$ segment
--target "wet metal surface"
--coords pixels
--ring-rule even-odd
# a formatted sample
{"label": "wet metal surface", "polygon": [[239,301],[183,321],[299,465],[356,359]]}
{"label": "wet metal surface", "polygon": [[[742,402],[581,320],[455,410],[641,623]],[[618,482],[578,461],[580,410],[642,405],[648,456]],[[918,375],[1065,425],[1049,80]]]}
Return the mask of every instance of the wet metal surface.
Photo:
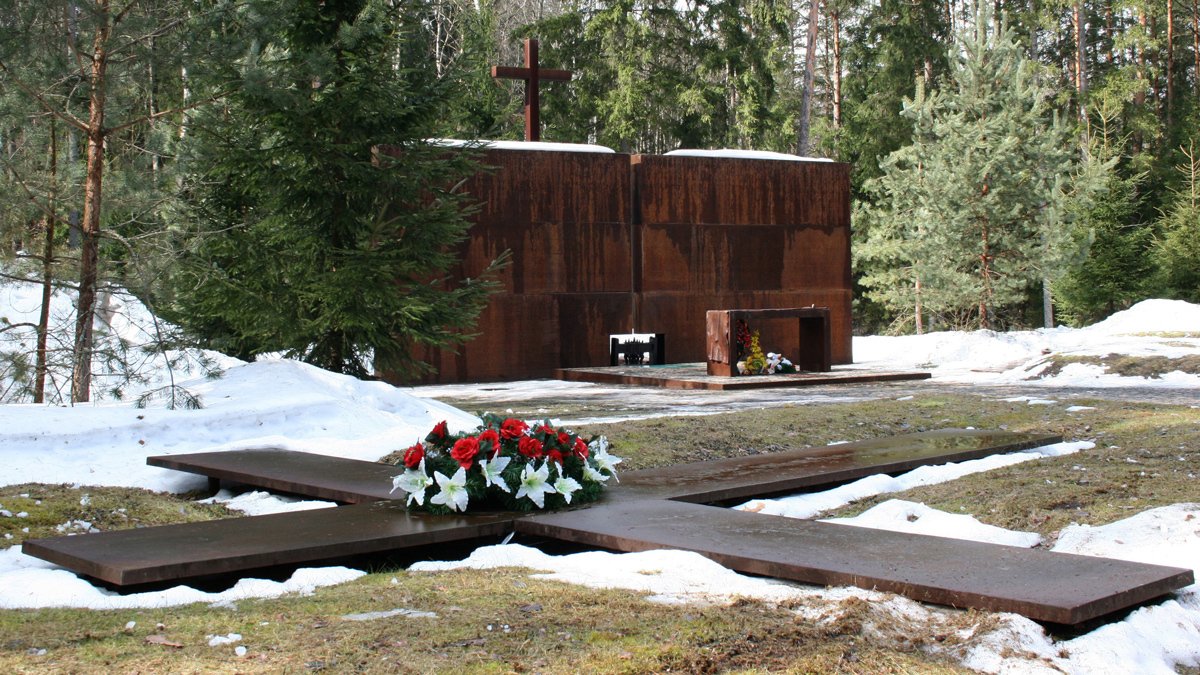
{"label": "wet metal surface", "polygon": [[622,473],[614,495],[625,491],[696,503],[709,503],[786,494],[840,483],[879,473],[900,473],[925,465],[962,461],[1042,446],[1062,441],[1060,436],[993,431],[947,429],[819,447],[676,465],[665,468]]}
{"label": "wet metal surface", "polygon": [[277,566],[320,561],[504,534],[511,530],[512,514],[462,517],[408,514],[402,502],[378,502],[367,504],[258,516],[25,541],[22,548],[25,553],[66,567],[74,571],[119,586],[178,580]]}
{"label": "wet metal surface", "polygon": [[325,500],[347,503],[361,503],[395,498],[390,492],[393,478],[404,471],[403,467],[372,462],[271,448],[239,451],[198,453],[147,457],[147,465],[199,474],[215,479]]}
{"label": "wet metal surface", "polygon": [[658,366],[615,366],[588,368],[558,369],[554,377],[565,381],[659,387],[674,389],[729,391],[797,387],[810,387],[835,384],[854,384],[929,379],[930,373],[917,371],[878,371],[834,367],[830,372],[801,372],[789,374],[732,377],[709,375],[703,363],[689,363]]}
{"label": "wet metal surface", "polygon": [[1036,620],[1064,624],[1077,624],[1155,598],[1194,582],[1191,570],[936,537],[893,532],[758,514],[674,501],[610,499],[605,507],[529,517],[514,523],[518,533],[548,537],[620,551],[636,551],[669,548],[694,551],[740,572],[829,586],[848,585],[900,594],[918,600],[961,608],[1014,612]]}
{"label": "wet metal surface", "polygon": [[[876,440],[625,473],[598,504],[574,510],[530,517],[510,513],[456,517],[409,513],[399,501],[372,502],[327,509],[26,541],[24,552],[120,587],[180,580],[428,546],[518,532],[622,551],[673,548],[695,551],[738,571],[810,583],[874,588],[949,606],[1015,612],[1040,621],[1075,625],[1155,598],[1195,581],[1190,570],[816,522],[730,510],[703,504],[821,487],[876,473],[890,473],[1057,442],[1058,437],[972,430],[944,430]],[[281,450],[258,450],[154,458],[156,463],[293,493],[346,501],[371,490],[386,490],[397,467]]]}

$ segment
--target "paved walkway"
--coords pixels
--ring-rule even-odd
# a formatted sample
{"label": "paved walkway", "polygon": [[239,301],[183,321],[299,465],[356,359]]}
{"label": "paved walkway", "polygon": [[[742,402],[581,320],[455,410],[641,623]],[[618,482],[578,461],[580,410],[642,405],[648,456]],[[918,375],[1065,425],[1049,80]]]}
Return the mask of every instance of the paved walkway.
{"label": "paved walkway", "polygon": [[710,414],[756,408],[790,405],[814,405],[951,393],[1000,398],[1027,396],[1070,402],[1082,399],[1094,399],[1176,405],[1200,405],[1200,388],[1124,387],[1057,387],[1038,385],[978,385],[943,382],[935,379],[922,381],[824,385],[800,388],[739,391],[667,390],[649,387],[576,383],[548,380],[536,382],[494,383],[418,387],[411,390],[416,395],[438,399],[465,410],[503,412],[510,409],[519,414],[552,417],[567,425],[676,415]]}

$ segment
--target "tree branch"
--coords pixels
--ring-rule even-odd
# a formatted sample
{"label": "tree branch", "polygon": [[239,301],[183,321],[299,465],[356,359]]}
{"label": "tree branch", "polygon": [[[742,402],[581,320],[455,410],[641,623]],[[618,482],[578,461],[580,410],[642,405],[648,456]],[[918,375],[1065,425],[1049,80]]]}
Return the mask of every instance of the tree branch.
{"label": "tree branch", "polygon": [[87,124],[75,117],[53,106],[38,92],[31,87],[13,72],[4,61],[0,59],[0,70],[10,77],[12,82],[21,90],[36,100],[46,112],[62,120],[69,125],[85,133],[89,130]]}
{"label": "tree branch", "polygon": [[147,115],[142,116],[105,129],[105,134],[114,133],[136,125],[195,109],[204,105],[215,102],[223,98],[231,92],[229,91],[221,91],[208,98],[185,105]]}

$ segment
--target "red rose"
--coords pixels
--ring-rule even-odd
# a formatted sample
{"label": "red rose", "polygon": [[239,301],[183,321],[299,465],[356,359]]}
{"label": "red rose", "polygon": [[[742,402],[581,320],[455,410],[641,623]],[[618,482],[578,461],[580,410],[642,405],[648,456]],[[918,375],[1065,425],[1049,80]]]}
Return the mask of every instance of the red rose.
{"label": "red rose", "polygon": [[425,455],[424,447],[420,442],[405,450],[403,461],[404,466],[410,469],[417,469]]}
{"label": "red rose", "polygon": [[451,451],[451,457],[457,461],[465,470],[469,470],[473,462],[474,457],[479,453],[480,445],[478,438],[467,437],[457,441]]}
{"label": "red rose", "polygon": [[560,432],[557,438],[559,444],[563,447],[570,447],[570,436],[565,432]]}
{"label": "red rose", "polygon": [[498,454],[500,450],[500,436],[494,429],[488,429],[479,434],[478,439],[482,448],[484,443],[490,443],[493,455]]}
{"label": "red rose", "polygon": [[556,449],[551,449],[547,454],[548,461],[561,465],[563,462],[563,455],[560,451]]}
{"label": "red rose", "polygon": [[508,418],[501,425],[501,434],[505,439],[514,440],[522,437],[529,428],[525,422],[519,419],[513,418]]}
{"label": "red rose", "polygon": [[588,446],[587,445],[582,438],[577,437],[573,449],[574,454],[581,460],[586,460],[589,454]]}
{"label": "red rose", "polygon": [[525,436],[520,439],[518,446],[519,453],[532,459],[537,459],[541,457],[543,452],[543,446],[542,442],[532,437]]}
{"label": "red rose", "polygon": [[545,425],[539,425],[533,429],[533,434],[544,434],[552,436],[556,433],[553,428]]}
{"label": "red rose", "polygon": [[447,422],[443,420],[442,422],[438,423],[428,435],[425,440],[431,443],[437,443],[444,440],[448,435],[448,427]]}

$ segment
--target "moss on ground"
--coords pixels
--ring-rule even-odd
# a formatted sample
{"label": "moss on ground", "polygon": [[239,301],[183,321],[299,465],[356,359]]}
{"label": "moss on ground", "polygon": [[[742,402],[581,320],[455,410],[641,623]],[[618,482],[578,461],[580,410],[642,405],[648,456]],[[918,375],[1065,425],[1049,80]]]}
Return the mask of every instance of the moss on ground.
{"label": "moss on ground", "polygon": [[103,531],[127,529],[145,526],[209,520],[242,514],[231,512],[222,505],[199,503],[189,495],[175,495],[134,488],[40,484],[21,484],[0,487],[0,549],[21,543],[25,539],[84,533],[93,530]]}

